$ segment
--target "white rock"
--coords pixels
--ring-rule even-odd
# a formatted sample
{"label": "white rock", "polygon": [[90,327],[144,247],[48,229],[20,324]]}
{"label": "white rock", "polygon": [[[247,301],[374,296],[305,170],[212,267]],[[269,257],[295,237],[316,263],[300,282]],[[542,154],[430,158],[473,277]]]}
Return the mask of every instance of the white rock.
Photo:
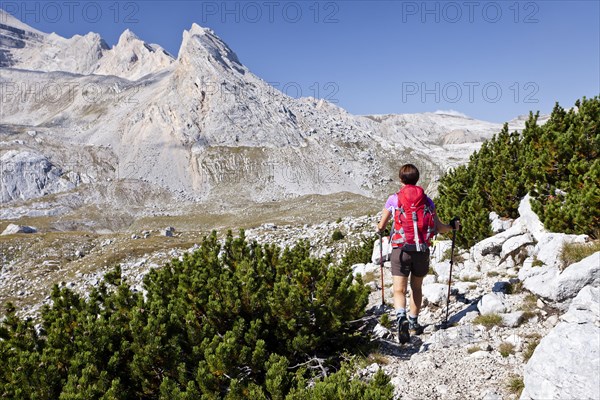
{"label": "white rock", "polygon": [[488,293],[481,298],[477,305],[479,312],[483,315],[496,313],[494,314],[506,313],[506,306],[504,303],[504,294],[500,293]]}
{"label": "white rock", "polygon": [[554,327],[559,322],[559,318],[555,315],[551,315],[543,322],[544,326],[550,329]]}
{"label": "white rock", "polygon": [[600,289],[586,286],[579,293],[570,305],[569,310],[563,317],[561,322],[544,337],[536,348],[525,368],[524,379],[525,387],[520,400],[541,399],[600,399],[600,385],[598,385],[598,371],[600,371],[600,328],[598,324],[600,317]]}
{"label": "white rock", "polygon": [[489,216],[489,219],[491,224],[491,228],[494,233],[499,233],[504,231],[510,228],[513,224],[513,220],[511,219],[504,219],[499,217],[497,213],[493,212],[491,212]]}
{"label": "white rock", "polygon": [[501,248],[500,258],[503,259],[508,256],[512,255],[517,252],[520,248],[534,243],[534,239],[529,233],[525,233],[525,234],[512,237],[505,241]]}
{"label": "white rock", "polygon": [[502,396],[497,393],[493,391],[489,391],[485,393],[481,399],[482,400],[502,400]]}
{"label": "white rock", "polygon": [[515,312],[500,314],[502,318],[503,324],[504,326],[509,327],[516,327],[520,325],[523,319],[523,312],[521,311],[515,311]]}
{"label": "white rock", "polygon": [[470,250],[471,257],[475,263],[481,263],[485,256],[499,257],[502,251],[502,247],[505,242],[512,237],[521,235],[526,232],[524,228],[521,224],[516,224],[507,230],[475,244]]}
{"label": "white rock", "polygon": [[8,235],[22,233],[34,233],[38,230],[34,227],[17,225],[15,224],[9,224],[6,228],[0,235],[0,236],[4,235]]}
{"label": "white rock", "polygon": [[562,233],[548,233],[543,235],[542,235],[536,246],[535,254],[538,260],[542,261],[547,266],[560,268],[561,266],[560,256],[566,244],[577,243],[584,243],[589,239],[587,235],[570,235]]}
{"label": "white rock", "polygon": [[360,275],[364,275],[368,273],[377,271],[381,268],[379,267],[381,266],[371,263],[364,264],[360,263],[352,266],[351,268],[353,272],[352,272],[354,276]]}
{"label": "white rock", "polygon": [[472,323],[475,318],[479,315],[479,312],[475,311],[469,311],[471,312],[467,312],[465,316],[461,319],[461,323]]}
{"label": "white rock", "polygon": [[439,305],[445,304],[447,295],[448,286],[440,283],[431,283],[433,284],[423,285],[422,290],[423,295],[429,302],[434,304]]}
{"label": "white rock", "polygon": [[486,358],[490,357],[490,353],[486,351],[482,350],[478,350],[480,351],[476,351],[470,354],[469,357],[475,359],[482,358]]}
{"label": "white rock", "polygon": [[[371,260],[373,264],[380,264],[380,256],[383,255],[383,260],[386,261],[388,260],[392,250],[392,248],[389,242],[389,238],[386,236],[381,238],[381,247],[380,245],[380,241],[378,238],[374,243],[372,255]],[[381,248],[381,254],[380,251],[380,246]]]}
{"label": "white rock", "polygon": [[435,245],[431,252],[431,258],[432,262],[441,262],[441,260],[445,255],[445,253],[451,249],[451,245],[452,241],[450,240],[446,240],[442,241],[438,241]]}
{"label": "white rock", "polygon": [[556,267],[532,267],[532,270],[538,269],[539,273],[535,275],[531,275],[523,280],[521,277],[521,271],[519,274],[519,279],[523,281],[523,287],[538,296],[548,299],[553,299],[555,295],[555,281],[559,274],[559,269]]}
{"label": "white rock", "polygon": [[448,261],[445,261],[441,262],[431,262],[431,266],[434,270],[438,277],[438,281],[443,282],[447,282],[449,276],[450,266],[450,262]]}
{"label": "white rock", "polygon": [[459,294],[464,294],[468,293],[471,289],[472,285],[476,285],[476,283],[468,282],[464,282],[456,281],[458,282],[453,282],[452,287],[456,289],[457,290]]}
{"label": "white rock", "polygon": [[472,325],[459,325],[451,328],[439,330],[435,332],[426,340],[421,348],[423,349],[428,348],[435,349],[439,349],[447,347],[462,347],[466,345],[474,343],[474,333]]}
{"label": "white rock", "polygon": [[432,284],[437,282],[437,278],[436,275],[432,274],[429,274],[425,276],[423,280],[423,285],[425,285]]}
{"label": "white rock", "polygon": [[48,194],[61,192],[75,188],[75,184],[61,177],[62,173],[61,169],[52,164],[44,155],[30,151],[25,151],[9,150],[0,157],[0,164],[2,171],[2,185],[0,185],[0,203],[4,203],[16,200],[26,200],[36,198]]}
{"label": "white rock", "polygon": [[388,329],[381,325],[382,324],[377,323],[377,324],[373,329],[373,336],[379,338],[383,338],[387,336],[390,332]]}
{"label": "white rock", "polygon": [[531,197],[528,193],[521,201],[518,208],[519,218],[515,221],[515,225],[519,225],[523,227],[527,231],[531,233],[535,240],[539,242],[541,238],[541,236],[547,232],[540,220],[531,207],[530,201]]}
{"label": "white rock", "polygon": [[561,316],[560,320],[568,323],[577,324],[593,324],[599,329],[600,305],[600,288],[588,286],[585,286],[573,300],[570,305],[567,313]]}
{"label": "white rock", "polygon": [[595,287],[600,286],[600,251],[599,251],[578,262],[567,267],[557,278],[554,284],[555,288],[555,294],[553,299],[557,301],[563,301],[575,297],[584,286],[591,285]]}

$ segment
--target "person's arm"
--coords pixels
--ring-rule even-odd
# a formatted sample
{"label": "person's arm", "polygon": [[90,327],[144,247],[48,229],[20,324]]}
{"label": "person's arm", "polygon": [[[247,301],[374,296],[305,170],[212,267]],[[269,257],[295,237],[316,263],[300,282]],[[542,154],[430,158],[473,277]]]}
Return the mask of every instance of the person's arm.
{"label": "person's arm", "polygon": [[384,231],[387,224],[391,217],[391,213],[387,208],[383,208],[382,215],[380,221],[377,226],[378,232],[382,232]]}
{"label": "person's arm", "polygon": [[[446,233],[452,231],[453,229],[452,225],[442,223],[439,219],[436,213],[434,218],[435,222],[435,229],[437,233]],[[460,231],[460,221],[456,219],[456,229]]]}

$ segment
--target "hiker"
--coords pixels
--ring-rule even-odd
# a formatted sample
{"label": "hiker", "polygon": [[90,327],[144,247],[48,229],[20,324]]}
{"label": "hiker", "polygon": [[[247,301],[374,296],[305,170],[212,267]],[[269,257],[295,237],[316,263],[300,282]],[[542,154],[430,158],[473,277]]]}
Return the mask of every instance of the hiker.
{"label": "hiker", "polygon": [[[398,335],[400,343],[406,343],[410,338],[409,334],[421,334],[422,328],[417,321],[422,301],[422,283],[429,270],[430,241],[436,233],[445,233],[455,229],[460,229],[460,223],[456,217],[448,224],[442,223],[437,217],[433,201],[425,195],[422,188],[416,185],[419,179],[419,170],[412,164],[404,164],[399,171],[399,177],[402,185],[399,192],[390,196],[386,202],[378,228],[379,232],[383,231],[390,219],[394,218],[391,241],[392,245],[391,262],[393,281],[393,294],[395,311],[398,322]],[[410,309],[407,317],[406,302],[406,292],[410,275],[411,293]]]}

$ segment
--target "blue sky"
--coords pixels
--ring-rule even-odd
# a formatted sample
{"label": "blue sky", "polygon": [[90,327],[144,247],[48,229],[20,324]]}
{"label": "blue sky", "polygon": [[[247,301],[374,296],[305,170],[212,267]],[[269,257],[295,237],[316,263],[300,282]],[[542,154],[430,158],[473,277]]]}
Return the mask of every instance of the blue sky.
{"label": "blue sky", "polygon": [[93,31],[101,34],[110,45],[115,44],[121,32],[128,28],[146,41],[159,44],[176,56],[183,32],[194,22],[213,29],[254,73],[291,95],[318,96],[335,102],[354,114],[410,113],[452,109],[479,119],[502,122],[534,109],[548,114],[557,100],[564,106],[571,106],[577,98],[600,94],[600,1],[275,1],[110,1],[0,1],[0,6],[35,28],[68,37]]}

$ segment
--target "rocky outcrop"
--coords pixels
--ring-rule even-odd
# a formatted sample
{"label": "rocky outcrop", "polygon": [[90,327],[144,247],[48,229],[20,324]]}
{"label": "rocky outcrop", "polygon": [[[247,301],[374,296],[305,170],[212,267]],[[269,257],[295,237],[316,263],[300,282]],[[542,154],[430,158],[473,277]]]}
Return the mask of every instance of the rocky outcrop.
{"label": "rocky outcrop", "polygon": [[38,231],[35,227],[25,226],[13,224],[9,224],[5,229],[0,235],[0,236],[16,234],[21,233],[27,233],[25,234],[34,233]]}
{"label": "rocky outcrop", "polygon": [[598,339],[600,335],[600,288],[587,286],[580,291],[571,304],[567,313],[560,317],[561,321],[547,336],[542,339],[525,368],[524,381],[525,387],[520,400],[541,399],[600,399],[600,387],[598,383],[598,374],[600,370],[600,343]]}
{"label": "rocky outcrop", "polygon": [[600,252],[597,252],[584,259],[567,267],[556,279],[553,283],[554,285],[553,300],[561,302],[573,298],[582,288],[588,285],[595,287],[600,287]]}
{"label": "rocky outcrop", "polygon": [[0,158],[0,167],[2,170],[2,184],[0,190],[0,203],[4,203],[15,200],[26,200],[39,197],[48,194],[61,192],[73,189],[77,186],[67,178],[63,176],[61,169],[54,165],[44,156],[35,152],[10,150],[3,154]]}

